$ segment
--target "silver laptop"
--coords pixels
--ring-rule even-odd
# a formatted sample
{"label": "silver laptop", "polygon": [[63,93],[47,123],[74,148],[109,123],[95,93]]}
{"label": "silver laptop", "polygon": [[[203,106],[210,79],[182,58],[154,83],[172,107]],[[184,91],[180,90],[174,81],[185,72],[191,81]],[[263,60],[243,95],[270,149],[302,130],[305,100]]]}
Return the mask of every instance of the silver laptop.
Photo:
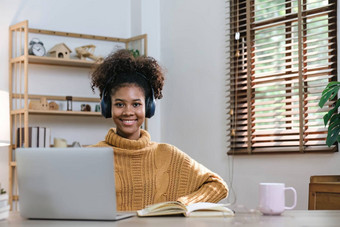
{"label": "silver laptop", "polygon": [[64,219],[87,220],[116,220],[129,217],[135,215],[132,213],[121,214],[116,211],[116,200],[114,170],[113,152],[112,148],[16,148],[17,171],[19,195],[19,208],[21,216],[26,218],[43,219]]}

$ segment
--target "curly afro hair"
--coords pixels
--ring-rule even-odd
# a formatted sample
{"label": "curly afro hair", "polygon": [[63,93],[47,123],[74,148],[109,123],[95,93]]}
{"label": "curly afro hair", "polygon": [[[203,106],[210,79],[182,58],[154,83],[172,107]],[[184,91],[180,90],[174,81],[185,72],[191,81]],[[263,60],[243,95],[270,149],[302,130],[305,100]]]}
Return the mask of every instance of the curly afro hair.
{"label": "curly afro hair", "polygon": [[164,83],[164,74],[163,70],[154,58],[145,56],[134,57],[130,51],[125,49],[121,49],[105,58],[103,62],[96,67],[92,73],[91,78],[91,87],[93,91],[96,86],[99,89],[101,98],[102,96],[103,88],[108,89],[114,90],[127,84],[135,84],[143,89],[145,96],[149,93],[150,88],[146,88],[140,83],[132,78],[128,79],[122,79],[123,75],[139,75],[141,74],[144,75],[149,84],[153,89],[155,99],[160,99],[164,96],[162,94],[162,90]]}

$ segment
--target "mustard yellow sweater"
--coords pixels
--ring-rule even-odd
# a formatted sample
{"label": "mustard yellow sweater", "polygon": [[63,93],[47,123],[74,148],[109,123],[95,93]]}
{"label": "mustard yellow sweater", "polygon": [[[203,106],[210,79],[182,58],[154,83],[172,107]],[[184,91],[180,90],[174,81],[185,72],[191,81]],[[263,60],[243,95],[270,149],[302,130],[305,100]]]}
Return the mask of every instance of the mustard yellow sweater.
{"label": "mustard yellow sweater", "polygon": [[226,184],[220,177],[203,166],[175,147],[167,144],[161,144],[150,141],[150,135],[144,130],[141,131],[141,137],[137,140],[131,140],[123,138],[116,134],[116,129],[112,128],[107,134],[105,140],[93,146],[106,147],[106,146],[113,147],[114,151],[115,178],[116,182],[117,210],[122,211],[131,211],[141,209],[150,204],[167,201],[179,201],[186,205],[191,203],[202,202],[217,202],[226,197],[228,193],[228,189]]}

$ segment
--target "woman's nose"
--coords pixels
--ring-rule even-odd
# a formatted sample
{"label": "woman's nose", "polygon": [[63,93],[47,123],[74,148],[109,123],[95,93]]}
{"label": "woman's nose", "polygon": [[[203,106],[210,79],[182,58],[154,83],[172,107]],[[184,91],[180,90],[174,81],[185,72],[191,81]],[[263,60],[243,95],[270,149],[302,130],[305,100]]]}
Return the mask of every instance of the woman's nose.
{"label": "woman's nose", "polygon": [[128,105],[126,105],[126,107],[124,109],[123,114],[128,115],[134,114],[133,113],[132,106]]}

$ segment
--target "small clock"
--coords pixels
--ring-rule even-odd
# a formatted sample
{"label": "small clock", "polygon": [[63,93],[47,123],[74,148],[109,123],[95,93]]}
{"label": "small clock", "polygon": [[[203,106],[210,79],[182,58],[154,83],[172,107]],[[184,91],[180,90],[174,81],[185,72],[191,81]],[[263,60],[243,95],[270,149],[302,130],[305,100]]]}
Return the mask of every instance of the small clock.
{"label": "small clock", "polygon": [[29,44],[30,45],[29,50],[30,51],[28,51],[30,55],[40,56],[44,56],[46,53],[46,52],[45,48],[43,44],[40,40],[35,38],[36,39],[32,39]]}

